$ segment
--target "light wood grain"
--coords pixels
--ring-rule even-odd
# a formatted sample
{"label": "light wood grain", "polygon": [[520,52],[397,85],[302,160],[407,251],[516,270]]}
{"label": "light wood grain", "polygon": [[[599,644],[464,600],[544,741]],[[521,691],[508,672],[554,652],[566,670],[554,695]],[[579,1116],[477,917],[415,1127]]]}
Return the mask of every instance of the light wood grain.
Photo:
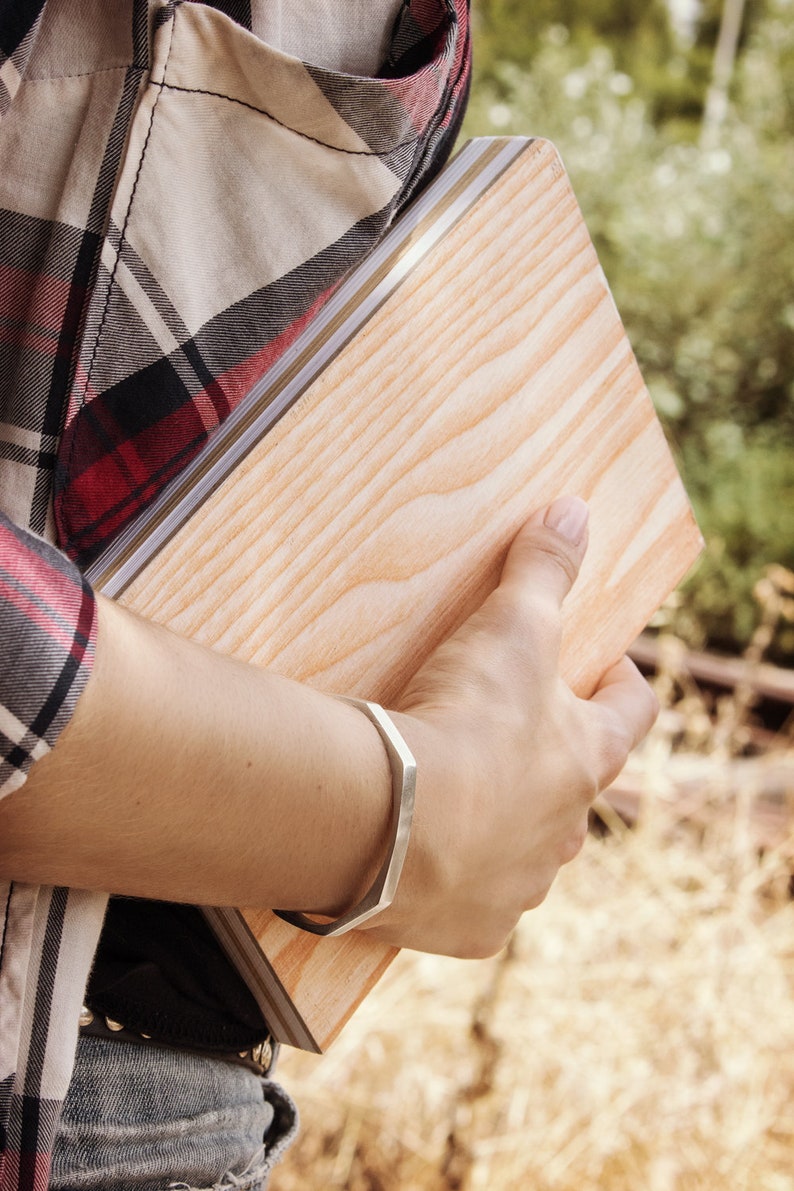
{"label": "light wood grain", "polygon": [[[371,319],[368,324],[126,591],[123,603],[206,644],[328,690],[363,695],[389,705],[423,657],[461,622],[493,586],[507,545],[528,514],[561,493],[579,493],[591,502],[591,546],[581,575],[566,606],[563,672],[576,691],[587,694],[605,668],[623,652],[696,556],[701,539],[563,169],[552,145],[534,141]],[[323,1049],[388,962],[392,952],[358,936],[317,941],[262,911],[243,913]]]}

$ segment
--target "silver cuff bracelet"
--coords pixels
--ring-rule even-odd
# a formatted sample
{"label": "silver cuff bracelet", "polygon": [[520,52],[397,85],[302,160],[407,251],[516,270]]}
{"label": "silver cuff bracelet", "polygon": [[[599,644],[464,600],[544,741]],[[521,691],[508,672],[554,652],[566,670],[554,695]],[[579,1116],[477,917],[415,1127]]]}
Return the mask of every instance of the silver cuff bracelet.
{"label": "silver cuff bracelet", "polygon": [[279,917],[297,927],[321,936],[337,936],[354,929],[389,906],[394,898],[402,870],[409,842],[414,808],[416,777],[416,761],[389,715],[379,704],[345,696],[334,696],[362,711],[375,725],[384,743],[389,760],[392,777],[392,807],[389,848],[385,859],[372,886],[360,902],[335,920],[319,923],[305,913],[279,910],[274,911]]}

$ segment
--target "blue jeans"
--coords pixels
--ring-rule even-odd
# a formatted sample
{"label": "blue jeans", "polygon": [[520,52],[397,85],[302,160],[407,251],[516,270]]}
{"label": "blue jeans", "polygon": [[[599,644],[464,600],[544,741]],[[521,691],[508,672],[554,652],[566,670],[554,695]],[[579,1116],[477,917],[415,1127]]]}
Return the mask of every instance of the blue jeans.
{"label": "blue jeans", "polygon": [[77,1061],[56,1140],[50,1186],[51,1191],[203,1191],[260,1191],[266,1186],[268,1174],[292,1140],[298,1127],[295,1106],[279,1085],[233,1063],[156,1046],[86,1036],[80,1039]]}

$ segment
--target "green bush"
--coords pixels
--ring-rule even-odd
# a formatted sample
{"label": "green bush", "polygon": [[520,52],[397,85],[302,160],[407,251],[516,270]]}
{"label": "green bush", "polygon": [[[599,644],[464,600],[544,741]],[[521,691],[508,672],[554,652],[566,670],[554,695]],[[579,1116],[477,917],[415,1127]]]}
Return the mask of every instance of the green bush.
{"label": "green bush", "polygon": [[[759,609],[752,593],[765,568],[775,561],[794,570],[794,454],[790,442],[779,441],[772,430],[763,429],[748,436],[736,435],[734,423],[714,423],[705,451],[692,440],[683,443],[682,468],[695,511],[706,537],[706,550],[692,579],[683,588],[670,624],[682,636],[696,646],[708,645],[729,651],[746,645],[758,621]],[[784,663],[794,655],[794,627],[780,624],[772,657]]]}
{"label": "green bush", "polygon": [[[740,650],[748,642],[758,615],[751,591],[766,566],[775,562],[794,569],[794,210],[791,64],[794,59],[794,6],[780,0],[757,29],[742,58],[733,111],[708,150],[697,147],[691,130],[654,125],[629,76],[616,68],[612,52],[602,44],[583,56],[562,27],[550,26],[528,69],[505,62],[475,87],[465,130],[469,135],[520,133],[546,136],[559,146],[650,390],[674,448],[709,546],[706,556],[680,597],[676,627],[698,643]],[[793,643],[779,638],[778,661]]]}

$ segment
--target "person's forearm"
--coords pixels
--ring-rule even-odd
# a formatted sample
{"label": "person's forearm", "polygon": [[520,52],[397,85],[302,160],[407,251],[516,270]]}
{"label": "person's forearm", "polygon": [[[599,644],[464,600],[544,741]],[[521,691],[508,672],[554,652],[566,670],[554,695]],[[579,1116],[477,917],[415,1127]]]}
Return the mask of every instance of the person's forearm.
{"label": "person's forearm", "polygon": [[[96,667],[68,728],[49,755],[35,765],[28,784],[0,804],[0,876],[207,904],[231,904],[339,913],[356,903],[366,891],[385,854],[391,805],[390,769],[378,731],[359,710],[309,688],[211,653],[101,601]],[[499,949],[521,913],[543,899],[560,865],[573,858],[583,842],[591,799],[615,777],[633,744],[648,730],[656,710],[653,695],[626,659],[608,671],[590,700],[577,699],[559,677],[560,608],[586,551],[586,510],[579,500],[562,500],[529,520],[509,551],[499,586],[461,628],[426,660],[400,697],[393,718],[417,761],[416,812],[404,868],[393,904],[363,925],[382,942],[451,954],[484,955]]]}
{"label": "person's forearm", "polygon": [[385,846],[391,803],[389,765],[378,732],[358,710],[311,689],[196,646],[100,598],[96,666],[73,719],[51,754],[37,763],[26,786],[0,804],[0,874],[18,880],[60,884],[181,901],[340,911],[356,898],[376,871]]}

